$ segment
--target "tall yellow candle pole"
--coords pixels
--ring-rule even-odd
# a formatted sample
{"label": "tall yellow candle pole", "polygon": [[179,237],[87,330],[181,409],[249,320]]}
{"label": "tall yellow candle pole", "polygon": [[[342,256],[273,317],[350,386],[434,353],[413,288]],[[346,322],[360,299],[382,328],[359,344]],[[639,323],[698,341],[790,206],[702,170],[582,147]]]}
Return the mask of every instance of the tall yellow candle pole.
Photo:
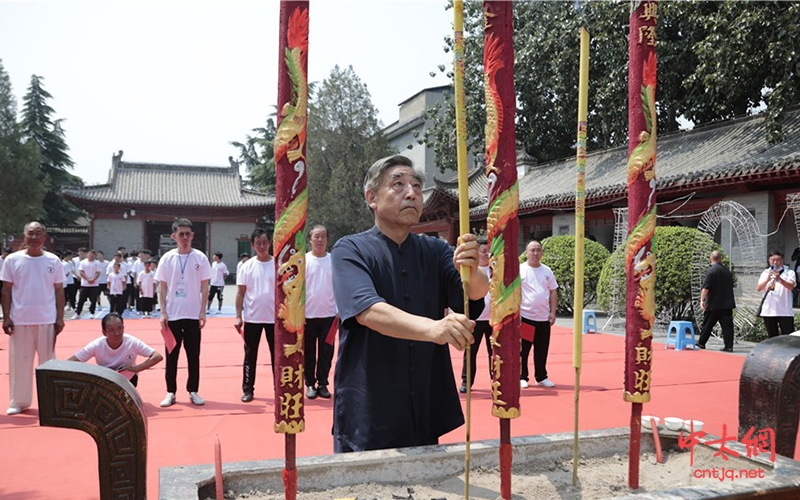
{"label": "tall yellow candle pole", "polygon": [[585,188],[588,92],[589,50],[589,33],[583,25],[580,31],[580,58],[577,143],[576,168],[575,229],[575,270],[573,338],[573,365],[575,369],[574,411],[573,481],[573,485],[577,485],[578,475],[577,471],[578,465],[579,408],[580,378],[582,359],[582,348],[584,280],[584,260]]}
{"label": "tall yellow candle pole", "polygon": [[[459,236],[469,232],[469,205],[467,163],[464,73],[463,0],[454,0],[454,65],[456,120],[458,177],[459,197]],[[464,493],[465,499],[469,500],[470,444],[471,414],[471,346],[467,345],[466,350],[466,367],[467,379],[465,431],[465,470]],[[468,293],[469,275],[469,268],[463,265],[460,270],[463,285],[464,303],[464,314],[469,315],[469,297]]]}

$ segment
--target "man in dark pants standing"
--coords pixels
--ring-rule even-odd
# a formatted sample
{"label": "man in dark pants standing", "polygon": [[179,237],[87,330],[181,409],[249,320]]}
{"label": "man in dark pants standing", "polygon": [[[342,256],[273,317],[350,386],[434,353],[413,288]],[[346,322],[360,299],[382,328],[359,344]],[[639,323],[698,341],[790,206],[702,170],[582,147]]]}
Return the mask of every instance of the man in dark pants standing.
{"label": "man in dark pants standing", "polygon": [[304,334],[304,377],[307,388],[306,397],[311,400],[319,396],[326,399],[332,397],[328,389],[328,378],[334,353],[334,343],[328,343],[327,338],[337,313],[333,290],[331,257],[327,250],[327,229],[322,225],[314,225],[309,232],[309,238],[312,250],[306,254],[306,297],[305,312],[306,322]]}
{"label": "man in dark pants standing", "polygon": [[700,337],[697,345],[702,349],[706,349],[706,344],[711,334],[713,328],[719,321],[722,331],[724,346],[721,350],[725,352],[733,352],[733,339],[734,335],[733,316],[733,310],[736,306],[733,291],[733,274],[723,265],[721,252],[715,250],[710,255],[711,266],[706,274],[701,294],[700,303],[704,316]]}
{"label": "man in dark pants standing", "polygon": [[166,373],[167,395],[159,405],[166,408],[176,403],[178,359],[182,345],[186,352],[188,377],[186,388],[191,403],[198,406],[204,405],[205,401],[198,395],[199,379],[199,362],[201,339],[201,330],[206,323],[205,304],[208,292],[211,269],[205,254],[191,247],[194,234],[192,223],[187,219],[179,218],[172,225],[172,238],[177,242],[177,248],[170,250],[161,258],[155,277],[159,284],[160,321],[162,330],[169,329],[177,344],[166,356]]}
{"label": "man in dark pants standing", "polygon": [[547,266],[541,263],[543,252],[542,243],[536,240],[530,240],[525,247],[526,262],[520,264],[521,299],[520,312],[522,322],[533,327],[535,332],[532,342],[521,338],[521,369],[520,382],[521,388],[529,388],[529,370],[527,364],[528,355],[533,348],[534,376],[536,385],[547,388],[552,388],[556,385],[549,379],[546,368],[551,332],[551,326],[555,323],[556,317],[558,296],[557,292],[558,284],[553,271]]}

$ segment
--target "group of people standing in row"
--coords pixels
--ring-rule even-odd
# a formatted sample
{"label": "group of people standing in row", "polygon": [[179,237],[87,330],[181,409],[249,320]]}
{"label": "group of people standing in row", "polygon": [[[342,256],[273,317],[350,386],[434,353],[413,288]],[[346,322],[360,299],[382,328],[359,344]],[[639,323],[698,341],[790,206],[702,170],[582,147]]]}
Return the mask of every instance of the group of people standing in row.
{"label": "group of people standing in row", "polygon": [[155,263],[151,250],[134,251],[131,255],[127,254],[124,247],[120,247],[110,262],[105,260],[104,252],[83,247],[78,249],[77,255],[68,249],[61,254],[61,262],[65,277],[64,288],[66,308],[75,312],[75,318],[81,317],[85,304],[88,298],[90,318],[94,318],[104,295],[109,299],[109,312],[115,312],[121,316],[126,310],[135,311],[145,317],[149,317],[154,308],[156,292],[155,271]]}
{"label": "group of people standing in row", "polygon": [[[71,309],[66,297],[75,297],[77,279],[81,279],[80,294],[75,310],[79,317],[87,298],[90,302],[90,314],[94,317],[99,296],[108,291],[111,312],[103,317],[101,324],[103,334],[69,359],[83,362],[95,357],[97,364],[119,371],[136,386],[137,373],[159,363],[164,357],[140,340],[125,334],[123,316],[129,295],[136,296],[137,307],[147,318],[153,309],[153,303],[158,296],[162,333],[168,330],[176,345],[166,353],[166,395],[160,406],[167,407],[176,403],[178,361],[181,348],[186,352],[188,371],[186,387],[191,404],[202,405],[206,402],[199,395],[201,330],[216,295],[221,309],[224,281],[228,273],[220,253],[214,254],[212,266],[203,253],[190,247],[195,233],[188,218],[174,221],[172,236],[178,247],[164,254],[156,270],[149,251],[138,252],[141,270],[126,261],[122,250],[116,253],[112,262],[105,262],[94,250],[80,249],[77,263],[67,251],[62,258],[43,250],[47,235],[43,224],[31,222],[24,229],[25,249],[6,256],[0,272],[0,283],[5,285],[2,293],[3,329],[10,338],[10,400],[7,415],[17,414],[30,407],[32,398],[32,367],[35,354],[40,364],[54,358],[55,338],[64,328],[64,311]],[[270,238],[266,230],[258,227],[250,237],[257,257],[243,260],[237,275],[236,319],[234,325],[245,339],[242,402],[253,401],[258,347],[262,329],[266,335],[271,357],[274,362],[274,263],[270,254]],[[336,307],[333,300],[330,256],[327,252],[327,230],[322,226],[315,226],[309,231],[312,250],[308,252],[306,273],[307,313],[305,375],[308,397],[331,398],[328,379],[333,357],[333,336],[329,335],[336,316]]]}

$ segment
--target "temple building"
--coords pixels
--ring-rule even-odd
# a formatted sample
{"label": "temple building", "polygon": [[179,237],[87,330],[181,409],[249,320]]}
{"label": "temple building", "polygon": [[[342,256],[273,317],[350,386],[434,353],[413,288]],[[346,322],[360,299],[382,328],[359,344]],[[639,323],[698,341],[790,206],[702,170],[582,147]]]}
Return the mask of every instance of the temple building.
{"label": "temple building", "polygon": [[[723,201],[735,202],[744,207],[745,218],[752,218],[763,241],[764,263],[768,251],[775,249],[782,251],[788,260],[798,243],[798,232],[795,223],[800,217],[792,195],[800,192],[800,106],[787,110],[783,124],[784,141],[770,144],[766,137],[763,114],[697,127],[691,130],[659,135],[655,169],[657,184],[658,224],[696,227],[711,208]],[[576,161],[574,157],[537,165],[521,151],[517,156],[520,190],[519,222],[521,248],[531,238],[542,239],[551,235],[574,234],[575,220]],[[627,233],[627,185],[626,178],[627,146],[587,153],[586,165],[585,235],[613,250],[619,242],[619,226],[624,225],[622,233]],[[457,174],[437,175],[434,186],[424,190],[424,214],[415,231],[443,238],[452,244],[456,242],[458,226],[458,197]],[[487,181],[482,168],[476,168],[469,173],[470,224],[474,231],[485,229],[488,206]],[[727,252],[736,253],[742,237],[738,220],[724,215],[714,237]]]}
{"label": "temple building", "polygon": [[209,255],[218,251],[224,254],[224,261],[230,270],[235,270],[239,254],[245,252],[252,253],[249,240],[252,230],[258,225],[272,226],[274,222],[275,197],[244,187],[237,163],[230,159],[230,167],[217,167],[128,162],[122,160],[123,151],[113,155],[108,183],[62,190],[63,197],[88,213],[89,225],[89,244],[92,248],[104,251],[108,256],[122,246],[129,250],[148,248],[158,257],[177,245],[171,238],[171,225],[175,219],[185,217],[192,221],[195,233],[193,247]]}

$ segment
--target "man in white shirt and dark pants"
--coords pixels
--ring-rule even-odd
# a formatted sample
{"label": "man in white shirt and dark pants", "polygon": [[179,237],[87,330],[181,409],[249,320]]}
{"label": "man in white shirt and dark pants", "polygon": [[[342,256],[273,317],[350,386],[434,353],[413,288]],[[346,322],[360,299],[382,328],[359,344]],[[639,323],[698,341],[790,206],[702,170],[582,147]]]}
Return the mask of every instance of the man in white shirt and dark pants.
{"label": "man in white shirt and dark pants", "polygon": [[534,375],[536,384],[545,387],[554,387],[554,383],[549,380],[546,365],[549,348],[551,328],[556,319],[558,285],[552,270],[541,262],[543,252],[541,242],[532,239],[526,246],[526,262],[520,264],[521,293],[521,310],[522,322],[532,326],[535,330],[533,342],[521,338],[521,387],[526,389],[529,385],[529,372],[527,364],[528,355],[533,347]]}
{"label": "man in white shirt and dark pants", "polygon": [[98,297],[100,292],[99,281],[101,274],[101,268],[100,264],[95,258],[95,250],[89,250],[86,259],[82,260],[79,267],[79,272],[81,279],[81,287],[79,293],[79,298],[76,311],[76,318],[81,315],[87,297],[90,302],[89,310],[92,319],[94,319],[97,305]]}
{"label": "man in white shirt and dark pants", "polygon": [[63,285],[65,277],[62,265],[58,257],[44,250],[47,234],[43,225],[38,222],[29,222],[24,229],[24,237],[26,248],[9,255],[5,260],[0,278],[3,282],[2,294],[3,330],[10,338],[9,344],[10,400],[7,415],[17,414],[30,407],[32,400],[33,375],[32,371],[33,357],[36,352],[39,364],[54,358],[55,337],[65,328],[63,316],[65,301]]}
{"label": "man in white shirt and dark pants", "polygon": [[256,228],[251,235],[251,244],[257,256],[248,260],[236,271],[237,293],[235,304],[236,318],[234,324],[236,329],[243,337],[245,343],[244,350],[243,372],[241,401],[247,403],[253,401],[256,376],[257,360],[262,330],[264,331],[270,354],[270,368],[274,371],[275,315],[275,264],[269,252],[271,244],[270,237],[264,228]]}
{"label": "man in white shirt and dark pants", "polygon": [[334,342],[328,343],[327,338],[337,313],[333,292],[331,258],[327,250],[327,229],[321,225],[316,225],[311,228],[309,235],[312,250],[306,254],[306,288],[304,364],[305,383],[307,387],[306,398],[313,399],[318,396],[326,399],[331,397],[328,387],[328,379],[334,352]]}
{"label": "man in white shirt and dark pants", "polygon": [[224,254],[220,252],[215,252],[213,256],[213,263],[211,266],[211,270],[210,289],[208,297],[207,312],[211,312],[211,307],[215,295],[217,296],[218,302],[218,312],[221,312],[221,309],[224,298],[223,297],[223,292],[225,284],[225,280],[229,274],[227,266],[222,260]]}
{"label": "man in white shirt and dark pants", "polygon": [[205,304],[211,271],[207,258],[203,253],[191,247],[194,234],[192,223],[187,219],[179,218],[172,225],[172,237],[179,246],[164,254],[158,265],[155,278],[159,283],[159,301],[161,313],[161,328],[170,330],[177,344],[166,356],[166,375],[167,395],[159,406],[164,407],[172,406],[176,401],[178,360],[182,344],[186,352],[188,370],[187,389],[191,403],[200,406],[206,403],[198,394],[199,382],[199,362],[201,338],[201,330],[206,323]]}

